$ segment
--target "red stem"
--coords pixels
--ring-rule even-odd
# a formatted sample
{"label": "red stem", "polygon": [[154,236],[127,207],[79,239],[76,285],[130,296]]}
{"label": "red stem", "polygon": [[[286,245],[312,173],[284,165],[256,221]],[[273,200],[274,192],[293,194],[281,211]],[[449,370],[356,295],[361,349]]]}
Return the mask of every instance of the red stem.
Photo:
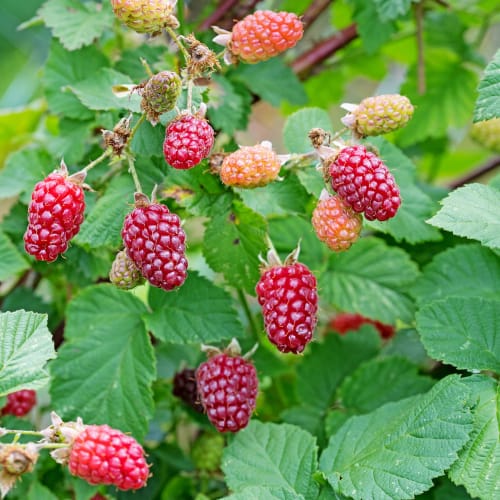
{"label": "red stem", "polygon": [[292,62],[291,66],[294,72],[298,74],[299,78],[303,79],[307,78],[309,72],[316,66],[325,60],[337,51],[345,46],[358,36],[356,24],[352,24],[339,32],[316,45],[306,52],[302,54]]}
{"label": "red stem", "polygon": [[307,9],[304,13],[302,17],[302,21],[305,25],[304,29],[307,30],[308,28],[320,15],[334,0],[314,0]]}
{"label": "red stem", "polygon": [[452,190],[462,186],[466,184],[474,181],[491,171],[494,170],[500,166],[500,156],[496,156],[487,161],[483,164],[477,167],[463,176],[449,183],[449,186]]}
{"label": "red stem", "polygon": [[209,29],[227,14],[227,11],[233,8],[238,2],[237,0],[223,0],[219,5],[212,13],[209,17],[208,17],[199,25],[198,29],[203,31]]}

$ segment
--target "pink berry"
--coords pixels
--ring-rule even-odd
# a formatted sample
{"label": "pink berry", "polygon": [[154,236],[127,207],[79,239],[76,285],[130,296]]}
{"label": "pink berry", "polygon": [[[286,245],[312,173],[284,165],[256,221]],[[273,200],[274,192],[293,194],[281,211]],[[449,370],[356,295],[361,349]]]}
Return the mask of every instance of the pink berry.
{"label": "pink berry", "polygon": [[37,400],[36,395],[36,391],[27,389],[11,393],[7,395],[7,402],[5,406],[1,410],[2,415],[11,414],[20,417],[28,414],[31,410],[36,404]]}

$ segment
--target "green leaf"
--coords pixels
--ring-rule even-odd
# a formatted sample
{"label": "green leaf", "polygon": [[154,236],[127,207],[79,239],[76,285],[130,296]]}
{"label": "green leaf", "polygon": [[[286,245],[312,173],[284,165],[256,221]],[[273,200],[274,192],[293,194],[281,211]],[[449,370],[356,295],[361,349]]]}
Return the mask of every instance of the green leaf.
{"label": "green leaf", "polygon": [[321,128],[328,132],[332,126],[330,118],[327,112],[319,108],[304,108],[288,116],[283,131],[284,143],[290,153],[306,153],[314,149],[308,136],[309,131],[314,128]]}
{"label": "green leaf", "polygon": [[254,294],[256,284],[260,277],[258,254],[264,255],[266,251],[265,235],[266,231],[266,222],[264,218],[245,206],[241,202],[235,201],[230,209],[217,214],[207,223],[203,243],[203,253],[208,264],[214,271],[222,273],[227,283],[238,288],[242,288],[250,294]]}
{"label": "green leaf", "polygon": [[473,428],[470,439],[464,448],[460,451],[458,460],[453,464],[449,472],[449,476],[454,483],[465,486],[469,494],[473,497],[488,499],[496,497],[500,487],[500,423],[499,419],[500,411],[500,393],[498,381],[486,376],[478,375],[463,380],[479,399],[474,411]]}
{"label": "green leaf", "polygon": [[59,350],[57,360],[51,364],[52,383],[50,390],[54,409],[65,419],[73,419],[80,415],[86,423],[108,424],[125,432],[132,432],[136,438],[142,439],[147,432],[149,419],[153,416],[153,403],[151,385],[156,375],[154,352],[148,334],[141,318],[146,312],[146,306],[132,294],[109,285],[89,286],[73,299],[68,306],[65,334],[67,340]]}
{"label": "green leaf", "polygon": [[381,352],[381,356],[395,357],[394,356],[405,358],[413,364],[423,367],[427,367],[431,361],[427,355],[426,351],[416,330],[407,328],[398,330],[396,335],[386,344],[384,346]]}
{"label": "green leaf", "polygon": [[74,164],[81,161],[85,153],[85,141],[82,140],[82,137],[87,137],[91,131],[97,124],[93,121],[84,121],[73,119],[68,119],[64,118],[59,121],[58,126],[57,135],[53,136],[49,136],[46,145],[48,151],[57,159],[64,159],[68,165]]}
{"label": "green leaf", "polygon": [[[292,104],[303,105],[307,102],[307,97],[302,85],[297,76],[290,67],[285,64],[283,58],[276,57],[267,61],[256,64],[242,64],[231,74],[231,78],[244,84],[254,93],[274,106],[280,106],[284,100]],[[275,82],[275,84],[270,85],[270,82]]]}
{"label": "green leaf", "polygon": [[36,183],[41,180],[51,172],[57,168],[57,166],[46,152],[34,149],[23,149],[10,155],[5,165],[0,171],[0,199],[12,197],[25,193],[21,198],[27,205],[31,198],[31,193]]}
{"label": "green leaf", "polygon": [[[421,94],[418,89],[418,70],[417,65],[411,66],[406,84],[401,88],[401,93],[409,97],[415,108],[414,115],[408,124],[397,134],[398,144],[404,147],[433,138],[446,137],[450,126],[461,127],[468,123],[473,110],[476,97],[477,75],[465,65],[461,58],[446,49],[431,49],[426,54],[426,64],[425,68],[426,80],[426,92]],[[461,106],[456,106],[459,101]]]}
{"label": "green leaf", "polygon": [[31,484],[28,490],[26,500],[57,500],[58,497],[51,492],[51,490],[36,480],[31,483]]}
{"label": "green leaf", "polygon": [[93,113],[84,106],[69,87],[92,77],[100,69],[108,65],[108,61],[101,51],[92,45],[72,52],[66,51],[59,42],[53,41],[50,50],[48,59],[45,65],[43,80],[47,100],[51,111],[57,114],[61,114],[68,118],[87,120],[93,118]]}
{"label": "green leaf", "polygon": [[417,329],[421,336],[423,344],[431,357],[462,369],[475,370],[492,370],[500,374],[500,300],[492,300],[479,297],[451,297],[444,300],[433,302],[423,307],[416,315]]}
{"label": "green leaf", "polygon": [[328,268],[319,278],[319,287],[323,293],[323,299],[343,311],[358,313],[370,318],[389,324],[395,324],[398,319],[410,323],[413,319],[414,305],[408,294],[408,289],[418,276],[418,270],[416,265],[402,249],[388,246],[380,240],[375,238],[362,238],[346,252],[331,255],[328,264]]}
{"label": "green leaf", "polygon": [[483,245],[493,248],[500,248],[500,221],[498,215],[500,211],[500,190],[481,184],[473,183],[454,190],[441,202],[442,207],[436,215],[427,221],[430,224],[449,231],[457,235],[472,239],[479,240]]}
{"label": "green leaf", "polygon": [[166,342],[175,343],[213,343],[232,338],[242,336],[244,332],[236,311],[233,306],[231,296],[223,289],[214,284],[194,271],[190,271],[184,284],[177,291],[169,293],[157,288],[150,287],[149,291],[148,302],[152,310],[145,318],[149,330],[158,338]]}
{"label": "green leaf", "polygon": [[469,390],[457,375],[453,375],[439,381],[427,394],[414,396],[398,402],[386,404],[369,414],[350,418],[332,438],[320,459],[320,467],[334,491],[356,499],[410,499],[432,487],[432,480],[441,475],[456,460],[458,451],[468,441],[472,418],[468,404]]}
{"label": "green leaf", "polygon": [[396,241],[404,240],[411,244],[427,241],[433,241],[441,239],[440,232],[426,223],[426,219],[435,213],[436,206],[429,196],[417,186],[416,168],[410,159],[403,154],[401,150],[383,138],[373,138],[369,141],[379,149],[380,156],[391,171],[400,189],[402,203],[395,217],[383,222],[377,221],[366,221],[366,225],[379,231],[392,235]]}
{"label": "green leaf", "polygon": [[483,77],[482,77],[478,88],[479,94],[474,111],[474,116],[473,121],[476,122],[487,120],[494,118],[500,118],[500,104],[499,100],[500,92],[500,50],[498,50],[493,58],[485,69]]}
{"label": "green leaf", "polygon": [[[163,161],[163,145],[165,138],[165,128],[159,124],[153,127],[149,121],[146,121],[141,124],[133,138],[131,144],[131,149],[134,154],[141,156],[142,155],[148,157],[155,156],[161,157]],[[169,168],[164,161],[165,169]]]}
{"label": "green leaf", "polygon": [[395,20],[406,15],[409,11],[412,3],[417,3],[419,0],[374,0],[375,6],[380,19],[384,22]]}
{"label": "green leaf", "polygon": [[141,112],[140,102],[141,98],[138,93],[134,92],[124,97],[117,97],[112,90],[113,86],[123,84],[129,84],[133,83],[129,77],[110,68],[102,68],[88,78],[79,82],[72,83],[69,87],[83,104],[87,108],[94,110],[102,110],[125,109],[138,113]]}
{"label": "green leaf", "polygon": [[331,406],[336,390],[347,375],[353,372],[360,364],[376,355],[380,346],[380,337],[371,329],[345,335],[346,336],[328,335],[322,343],[315,342],[311,344],[301,363],[297,367],[297,395],[301,405],[287,409],[282,415],[285,421],[296,424],[301,423],[306,429],[315,434],[320,433],[322,422],[327,410]]}
{"label": "green leaf", "polygon": [[430,377],[419,375],[417,366],[403,358],[393,357],[387,357],[380,359],[373,359],[361,365],[352,375],[345,379],[337,393],[337,397],[342,407],[360,414],[368,413],[389,402],[403,399],[407,397],[426,392],[431,388],[434,382]]}
{"label": "green leaf", "polygon": [[111,28],[113,23],[113,15],[106,2],[102,3],[89,2],[83,3],[77,0],[47,0],[38,11],[38,14],[43,20],[48,27],[52,29],[53,36],[57,37],[66,49],[71,51],[93,43],[95,39],[100,37],[104,31]]}
{"label": "green leaf", "polygon": [[500,299],[500,291],[498,285],[500,281],[500,262],[498,258],[492,251],[477,244],[469,244],[465,245],[458,245],[439,254],[423,269],[423,273],[417,280],[409,292],[416,298],[418,304],[424,304],[453,296],[493,298]]}
{"label": "green leaf", "polygon": [[78,234],[75,238],[74,242],[87,248],[98,248],[103,246],[118,247],[122,246],[121,231],[123,224],[124,218],[131,209],[130,205],[133,201],[132,197],[134,188],[131,179],[127,174],[113,179],[108,186],[106,192],[97,202],[86,216]]}
{"label": "green leaf", "polygon": [[10,277],[12,277],[30,267],[26,259],[21,254],[9,238],[0,229],[0,253],[1,257],[0,262],[0,282]]}
{"label": "green leaf", "polygon": [[252,486],[243,489],[237,493],[234,493],[228,496],[223,497],[223,499],[230,500],[305,500],[305,497],[290,489],[285,487],[271,488],[263,486]]}
{"label": "green leaf", "polygon": [[208,112],[208,118],[215,129],[221,130],[229,135],[233,135],[236,130],[245,130],[248,125],[248,121],[251,110],[251,96],[248,92],[239,82],[233,83],[229,79],[214,74],[211,78],[214,84],[211,88]]}
{"label": "green leaf", "polygon": [[55,353],[51,334],[47,328],[47,315],[20,310],[20,311],[0,313],[0,344],[2,348],[0,352],[0,396],[23,389],[38,389],[46,384],[48,380],[48,375],[45,368],[47,361],[55,357]]}
{"label": "green leaf", "polygon": [[228,487],[236,492],[247,487],[257,486],[269,488],[282,488],[293,491],[297,495],[301,495],[305,498],[315,498],[319,489],[312,476],[317,468],[317,447],[315,438],[307,432],[295,426],[283,424],[262,423],[254,420],[250,422],[247,428],[239,432],[231,443],[224,449],[222,467]]}
{"label": "green leaf", "polygon": [[306,191],[295,175],[288,175],[284,179],[273,182],[266,186],[252,189],[235,189],[235,191],[246,205],[248,207],[264,216],[302,214],[306,213],[309,197]]}

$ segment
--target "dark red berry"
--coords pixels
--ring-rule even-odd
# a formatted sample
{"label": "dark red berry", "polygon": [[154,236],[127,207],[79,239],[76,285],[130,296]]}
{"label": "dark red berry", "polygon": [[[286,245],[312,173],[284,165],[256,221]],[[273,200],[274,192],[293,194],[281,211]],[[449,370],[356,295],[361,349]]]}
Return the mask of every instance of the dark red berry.
{"label": "dark red berry", "polygon": [[63,172],[54,172],[35,185],[28,211],[28,227],[24,235],[25,248],[27,252],[38,260],[50,262],[55,260],[58,256],[66,251],[69,240],[76,235],[83,220],[85,205],[84,194],[81,185],[70,178]]}
{"label": "dark red berry", "polygon": [[7,395],[7,402],[5,406],[1,410],[2,415],[11,414],[20,417],[28,414],[31,410],[36,404],[37,400],[36,395],[36,391],[27,389],[14,392]]}
{"label": "dark red berry", "polygon": [[158,203],[152,203],[145,206],[137,206],[131,213],[126,216],[121,234],[128,255],[144,277],[154,286],[167,290],[171,290],[182,285],[186,279],[188,263],[185,254],[185,234],[181,226],[179,217],[175,214],[170,212],[166,206]]}
{"label": "dark red berry", "polygon": [[366,219],[383,221],[395,216],[401,202],[399,189],[392,175],[384,163],[374,153],[367,151],[364,146],[357,145],[343,148],[329,167],[329,171],[333,188],[342,199],[356,212],[363,212]]}
{"label": "dark red berry", "polygon": [[296,262],[290,265],[274,266],[264,271],[256,287],[256,291],[259,303],[262,307],[266,331],[269,339],[282,352],[302,353],[307,343],[311,341],[314,329],[317,322],[317,305],[318,299],[316,278],[304,264]]}
{"label": "dark red berry", "polygon": [[188,169],[197,165],[205,158],[209,155],[214,142],[214,131],[210,124],[203,118],[199,118],[193,115],[186,114],[181,116],[174,120],[167,126],[163,149],[165,159],[168,164],[177,169]]}
{"label": "dark red berry", "polygon": [[92,484],[113,485],[122,490],[135,490],[144,487],[150,472],[146,461],[143,448],[134,438],[106,425],[88,425],[75,439],[71,447],[68,464],[70,472]]}
{"label": "dark red berry", "polygon": [[231,356],[225,353],[221,353],[210,358],[199,366],[196,372],[198,391],[202,404],[209,419],[219,432],[236,432],[246,427],[255,407],[258,388],[258,381],[255,368],[252,363],[239,356]]}
{"label": "dark red berry", "polygon": [[172,391],[173,395],[179,398],[196,411],[203,414],[203,407],[199,399],[196,380],[196,374],[194,369],[186,368],[175,374],[173,381],[173,389]]}
{"label": "dark red berry", "polygon": [[359,314],[353,313],[348,313],[344,312],[338,314],[330,321],[329,326],[334,330],[341,334],[344,334],[349,331],[355,331],[365,324],[371,324],[377,329],[381,337],[385,339],[393,337],[395,333],[395,328],[391,325],[382,323],[378,321],[367,318]]}

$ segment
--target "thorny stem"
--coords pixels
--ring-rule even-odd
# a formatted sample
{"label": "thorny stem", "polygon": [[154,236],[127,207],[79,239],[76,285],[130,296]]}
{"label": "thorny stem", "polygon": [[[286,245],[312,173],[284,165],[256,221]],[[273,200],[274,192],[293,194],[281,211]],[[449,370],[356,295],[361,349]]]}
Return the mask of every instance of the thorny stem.
{"label": "thorny stem", "polygon": [[500,156],[496,156],[476,168],[470,172],[459,178],[451,182],[448,186],[452,189],[455,189],[476,180],[484,175],[489,172],[494,170],[500,166]]}
{"label": "thorny stem", "polygon": [[87,172],[95,166],[101,162],[108,157],[112,155],[113,151],[112,148],[109,148],[103,152],[100,156],[91,162],[82,169],[82,171]]}
{"label": "thorny stem", "polygon": [[129,167],[129,171],[133,179],[135,187],[136,192],[142,193],[142,189],[135,167],[134,160],[131,154],[128,154],[127,157]]}
{"label": "thorny stem", "polygon": [[426,90],[425,60],[424,57],[424,29],[423,25],[424,15],[424,2],[422,0],[415,5],[416,38],[417,44],[417,79],[418,91],[420,95],[424,94]]}
{"label": "thorny stem", "polygon": [[192,111],[191,109],[192,105],[192,101],[193,87],[194,83],[192,79],[189,79],[187,85],[187,109],[190,114]]}
{"label": "thorny stem", "polygon": [[252,334],[254,338],[258,339],[259,335],[259,329],[256,322],[254,317],[251,311],[246,297],[243,291],[238,287],[237,291],[240,302],[241,303],[250,326]]}
{"label": "thorny stem", "polygon": [[211,26],[215,24],[226,15],[228,11],[238,3],[237,0],[223,0],[210,16],[209,16],[200,24],[199,29],[202,30],[208,30]]}
{"label": "thorny stem", "polygon": [[189,62],[190,58],[189,54],[184,46],[181,42],[175,31],[171,28],[170,27],[166,27],[165,29],[173,41],[175,42],[183,56],[186,64]]}
{"label": "thorny stem", "polygon": [[313,0],[307,9],[304,13],[302,17],[302,22],[305,24],[304,29],[307,30],[308,28],[334,0]]}

